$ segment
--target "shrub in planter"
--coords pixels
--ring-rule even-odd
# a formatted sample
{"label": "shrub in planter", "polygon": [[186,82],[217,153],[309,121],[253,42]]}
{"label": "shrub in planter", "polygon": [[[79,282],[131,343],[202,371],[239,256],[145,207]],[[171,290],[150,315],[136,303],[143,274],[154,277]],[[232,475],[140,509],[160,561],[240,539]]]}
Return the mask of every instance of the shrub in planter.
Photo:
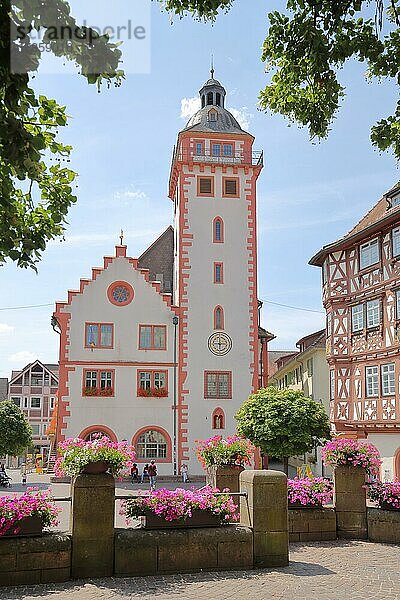
{"label": "shrub in planter", "polygon": [[48,491],[38,491],[34,488],[28,488],[24,493],[19,496],[4,496],[0,497],[0,537],[14,535],[19,535],[21,528],[21,522],[31,518],[39,518],[43,527],[54,526],[58,524],[57,516],[61,509],[56,507]]}
{"label": "shrub in planter", "polygon": [[57,476],[62,477],[66,475],[74,476],[83,472],[88,465],[101,462],[106,463],[105,469],[115,476],[119,474],[123,469],[130,469],[135,461],[136,454],[134,448],[125,441],[121,442],[113,442],[106,436],[100,436],[91,441],[86,441],[79,438],[72,439],[68,439],[58,445],[58,451],[60,455],[57,460],[55,466],[55,472]]}
{"label": "shrub in planter", "polygon": [[373,501],[377,502],[379,507],[383,509],[396,510],[400,510],[400,481],[392,482],[385,483],[377,482],[368,485],[368,498]]}
{"label": "shrub in planter", "polygon": [[333,467],[344,466],[352,466],[364,468],[367,474],[371,477],[377,476],[379,473],[381,462],[379,453],[376,447],[372,444],[366,441],[361,441],[349,439],[339,438],[327,443],[322,449],[322,458],[325,464]]}
{"label": "shrub in planter", "polygon": [[289,479],[287,483],[288,489],[288,499],[289,507],[321,507],[322,505],[331,503],[333,498],[333,483],[327,479],[320,477],[313,477],[299,478],[297,477],[293,479]]}
{"label": "shrub in planter", "polygon": [[190,520],[196,512],[208,513],[217,517],[221,525],[230,521],[235,521],[239,518],[236,512],[236,506],[228,493],[216,494],[217,490],[210,487],[205,487],[200,490],[195,489],[187,490],[177,488],[173,491],[164,488],[150,492],[149,496],[143,496],[124,502],[121,508],[121,514],[125,515],[128,522],[131,518],[136,518],[150,514],[159,516],[163,520],[168,522],[185,523],[190,527]]}
{"label": "shrub in planter", "polygon": [[254,446],[247,440],[238,436],[231,436],[224,440],[219,434],[213,437],[202,441],[196,440],[196,454],[198,459],[204,468],[210,467],[214,465],[220,466],[227,465],[231,466],[234,465],[244,466],[250,463],[254,450]]}

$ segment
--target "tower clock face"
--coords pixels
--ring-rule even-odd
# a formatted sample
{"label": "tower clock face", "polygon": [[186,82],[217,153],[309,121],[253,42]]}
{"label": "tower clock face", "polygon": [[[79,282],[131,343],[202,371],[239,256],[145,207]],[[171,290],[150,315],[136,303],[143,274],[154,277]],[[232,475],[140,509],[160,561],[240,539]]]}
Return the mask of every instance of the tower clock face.
{"label": "tower clock face", "polygon": [[216,355],[221,356],[225,355],[231,350],[232,346],[232,340],[230,336],[226,333],[222,331],[218,332],[214,332],[209,338],[208,343],[208,347],[211,352]]}

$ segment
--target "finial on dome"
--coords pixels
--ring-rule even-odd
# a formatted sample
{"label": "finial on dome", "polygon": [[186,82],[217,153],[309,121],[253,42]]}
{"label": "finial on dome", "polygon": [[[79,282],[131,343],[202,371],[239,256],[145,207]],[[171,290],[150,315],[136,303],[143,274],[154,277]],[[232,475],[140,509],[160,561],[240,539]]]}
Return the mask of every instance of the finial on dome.
{"label": "finial on dome", "polygon": [[122,229],[121,228],[120,235],[120,244],[123,245],[124,233]]}
{"label": "finial on dome", "polygon": [[215,70],[214,69],[214,65],[213,54],[211,54],[211,68],[210,70],[211,78],[214,79],[214,74]]}

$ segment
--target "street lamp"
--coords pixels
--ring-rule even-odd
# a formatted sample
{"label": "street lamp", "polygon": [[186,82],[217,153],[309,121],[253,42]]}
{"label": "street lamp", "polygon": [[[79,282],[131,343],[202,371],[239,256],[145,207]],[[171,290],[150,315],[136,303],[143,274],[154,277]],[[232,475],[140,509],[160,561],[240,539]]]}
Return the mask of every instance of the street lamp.
{"label": "street lamp", "polygon": [[177,468],[177,328],[179,321],[178,317],[174,316],[172,320],[174,327],[174,369],[173,404],[173,466],[174,476],[178,475]]}

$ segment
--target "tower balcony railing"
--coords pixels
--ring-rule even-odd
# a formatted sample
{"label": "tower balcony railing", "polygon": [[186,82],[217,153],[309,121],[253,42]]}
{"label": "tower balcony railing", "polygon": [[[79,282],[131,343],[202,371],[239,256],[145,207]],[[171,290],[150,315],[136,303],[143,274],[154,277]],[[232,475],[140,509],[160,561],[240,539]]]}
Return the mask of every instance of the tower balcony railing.
{"label": "tower balcony railing", "polygon": [[185,150],[180,152],[176,150],[173,157],[173,161],[184,162],[206,163],[211,164],[234,165],[249,165],[262,167],[264,162],[263,155],[263,151],[241,152],[229,154],[216,154],[211,152],[203,151],[200,153]]}

